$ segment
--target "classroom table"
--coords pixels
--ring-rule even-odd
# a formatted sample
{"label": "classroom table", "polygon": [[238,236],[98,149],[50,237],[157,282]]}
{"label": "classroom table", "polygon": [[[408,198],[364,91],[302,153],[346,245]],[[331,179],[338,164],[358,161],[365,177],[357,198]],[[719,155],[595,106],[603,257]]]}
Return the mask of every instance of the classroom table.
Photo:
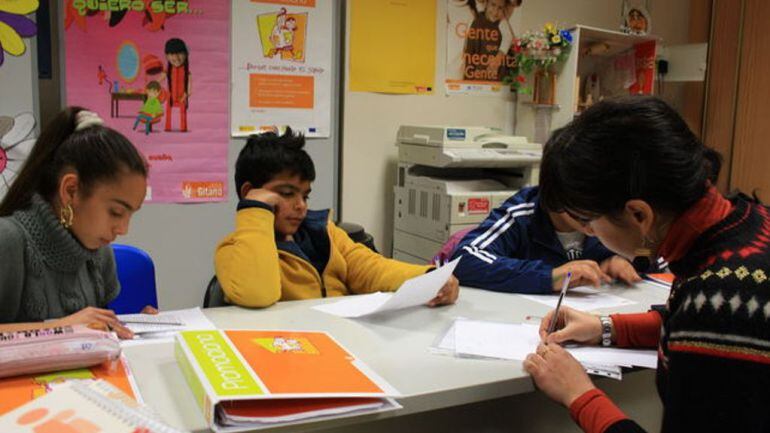
{"label": "classroom table", "polygon": [[[518,428],[508,430],[504,425],[499,431],[541,431],[522,427],[534,422],[540,409],[559,418],[558,424],[574,430],[566,410],[550,403],[534,386],[518,361],[466,359],[430,353],[428,349],[457,317],[516,323],[524,322],[528,315],[542,316],[550,309],[545,305],[513,295],[462,287],[457,304],[437,308],[417,307],[363,319],[340,318],[311,309],[316,304],[337,301],[333,298],[285,302],[260,310],[235,307],[205,309],[205,314],[220,329],[273,329],[326,331],[397,389],[404,396],[397,400],[404,408],[394,411],[271,429],[271,431],[299,431],[332,429],[336,431],[404,431],[393,418],[404,418],[408,431],[427,431],[424,427],[416,428],[434,413],[453,431],[460,431],[466,417],[485,412],[477,407],[481,402],[495,401],[494,412],[508,412],[508,405],[525,408],[530,421],[522,420]],[[172,425],[196,432],[209,431],[175,360],[172,343],[159,343],[125,348],[125,352],[144,400]],[[609,379],[600,380],[600,388],[620,389],[633,407],[652,405],[642,409],[650,426],[659,421],[660,410],[653,384],[654,370],[627,374],[621,382]],[[667,289],[651,283],[641,283],[634,287],[612,286],[605,290],[637,302],[632,305],[616,308],[611,312],[637,312],[649,310],[650,305],[664,303],[668,295]],[[644,383],[642,390],[629,389],[628,381]],[[556,431],[551,423],[545,430]],[[440,421],[427,421],[431,426]],[[459,417],[456,422],[446,418]]]}

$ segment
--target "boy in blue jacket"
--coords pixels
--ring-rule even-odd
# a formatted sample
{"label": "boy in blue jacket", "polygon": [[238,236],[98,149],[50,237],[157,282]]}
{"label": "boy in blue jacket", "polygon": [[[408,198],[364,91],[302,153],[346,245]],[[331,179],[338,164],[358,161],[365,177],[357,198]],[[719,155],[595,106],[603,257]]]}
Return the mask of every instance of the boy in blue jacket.
{"label": "boy in blue jacket", "polygon": [[629,262],[611,252],[595,238],[587,234],[580,223],[565,213],[547,212],[539,206],[539,187],[529,187],[521,190],[492,212],[478,227],[466,234],[455,250],[452,259],[463,256],[454,273],[462,285],[502,292],[535,294],[559,291],[564,277],[571,271],[570,286],[589,285],[597,286],[615,279],[631,284],[641,279]]}

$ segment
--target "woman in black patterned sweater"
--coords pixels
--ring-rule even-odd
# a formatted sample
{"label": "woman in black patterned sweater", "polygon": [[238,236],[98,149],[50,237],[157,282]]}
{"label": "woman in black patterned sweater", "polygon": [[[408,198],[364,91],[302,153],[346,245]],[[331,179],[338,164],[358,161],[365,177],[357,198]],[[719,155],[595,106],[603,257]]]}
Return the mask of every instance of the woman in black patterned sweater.
{"label": "woman in black patterned sweater", "polygon": [[770,213],[767,208],[741,196],[728,201],[713,186],[720,168],[720,156],[700,142],[674,110],[656,98],[638,97],[597,103],[569,125],[555,132],[547,144],[541,168],[541,192],[544,205],[554,211],[566,211],[587,226],[607,247],[641,265],[659,255],[668,261],[676,277],[665,309],[641,314],[617,314],[605,319],[564,307],[557,320],[558,331],[546,336],[545,328],[553,313],[544,318],[540,333],[545,342],[523,364],[539,388],[555,400],[567,406],[576,422],[588,433],[643,432],[594,385],[577,362],[556,343],[571,341],[587,344],[613,344],[623,347],[658,347],[657,385],[664,409],[662,432],[770,432],[770,233]]}

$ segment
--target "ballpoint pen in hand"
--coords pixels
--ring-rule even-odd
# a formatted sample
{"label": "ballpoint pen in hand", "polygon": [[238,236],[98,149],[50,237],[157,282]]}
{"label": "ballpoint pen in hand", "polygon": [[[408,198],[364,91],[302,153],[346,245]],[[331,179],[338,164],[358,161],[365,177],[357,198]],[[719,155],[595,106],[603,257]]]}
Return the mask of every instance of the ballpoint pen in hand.
{"label": "ballpoint pen in hand", "polygon": [[570,283],[571,276],[571,272],[568,272],[564,280],[562,288],[558,299],[557,304],[548,329],[547,334],[550,334],[555,331],[556,326],[558,322],[558,318],[559,310]]}

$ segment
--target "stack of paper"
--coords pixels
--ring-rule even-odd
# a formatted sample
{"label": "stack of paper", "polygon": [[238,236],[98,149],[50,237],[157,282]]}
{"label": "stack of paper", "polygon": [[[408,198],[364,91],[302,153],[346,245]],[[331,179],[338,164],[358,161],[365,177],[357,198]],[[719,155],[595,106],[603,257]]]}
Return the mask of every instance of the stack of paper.
{"label": "stack of paper", "polygon": [[134,333],[134,339],[121,341],[122,346],[128,346],[153,342],[171,342],[176,334],[182,331],[193,330],[211,330],[216,329],[215,325],[204,315],[200,308],[192,308],[183,310],[162,311],[157,314],[126,314],[118,316],[119,320]]}
{"label": "stack of paper", "polygon": [[341,416],[350,416],[361,413],[367,413],[380,410],[395,409],[401,406],[394,406],[392,400],[388,399],[364,398],[319,398],[315,399],[288,399],[229,401],[220,405],[216,414],[218,423],[224,426],[256,428],[270,427],[282,424],[294,423],[306,420],[315,420]]}
{"label": "stack of paper", "polygon": [[[540,341],[538,326],[530,324],[513,324],[463,319],[457,319],[441,338],[435,344],[435,350],[454,353],[456,356],[490,358],[523,361],[529,353],[534,353]],[[620,379],[621,367],[637,367],[657,368],[657,353],[653,350],[645,350],[610,348],[586,346],[584,347],[567,347],[567,349],[576,359],[582,363],[588,372]]]}
{"label": "stack of paper", "polygon": [[221,331],[184,331],[176,336],[176,358],[213,431],[242,431],[310,421],[397,409],[399,405],[391,398],[399,393],[327,334],[322,332],[266,330],[225,330]]}
{"label": "stack of paper", "polygon": [[420,276],[405,281],[395,293],[385,293],[379,292],[366,295],[349,296],[340,301],[314,306],[313,309],[341,317],[356,318],[411,307],[423,305],[427,303],[436,296],[438,292],[450,278],[460,259],[458,258],[444,266]]}

